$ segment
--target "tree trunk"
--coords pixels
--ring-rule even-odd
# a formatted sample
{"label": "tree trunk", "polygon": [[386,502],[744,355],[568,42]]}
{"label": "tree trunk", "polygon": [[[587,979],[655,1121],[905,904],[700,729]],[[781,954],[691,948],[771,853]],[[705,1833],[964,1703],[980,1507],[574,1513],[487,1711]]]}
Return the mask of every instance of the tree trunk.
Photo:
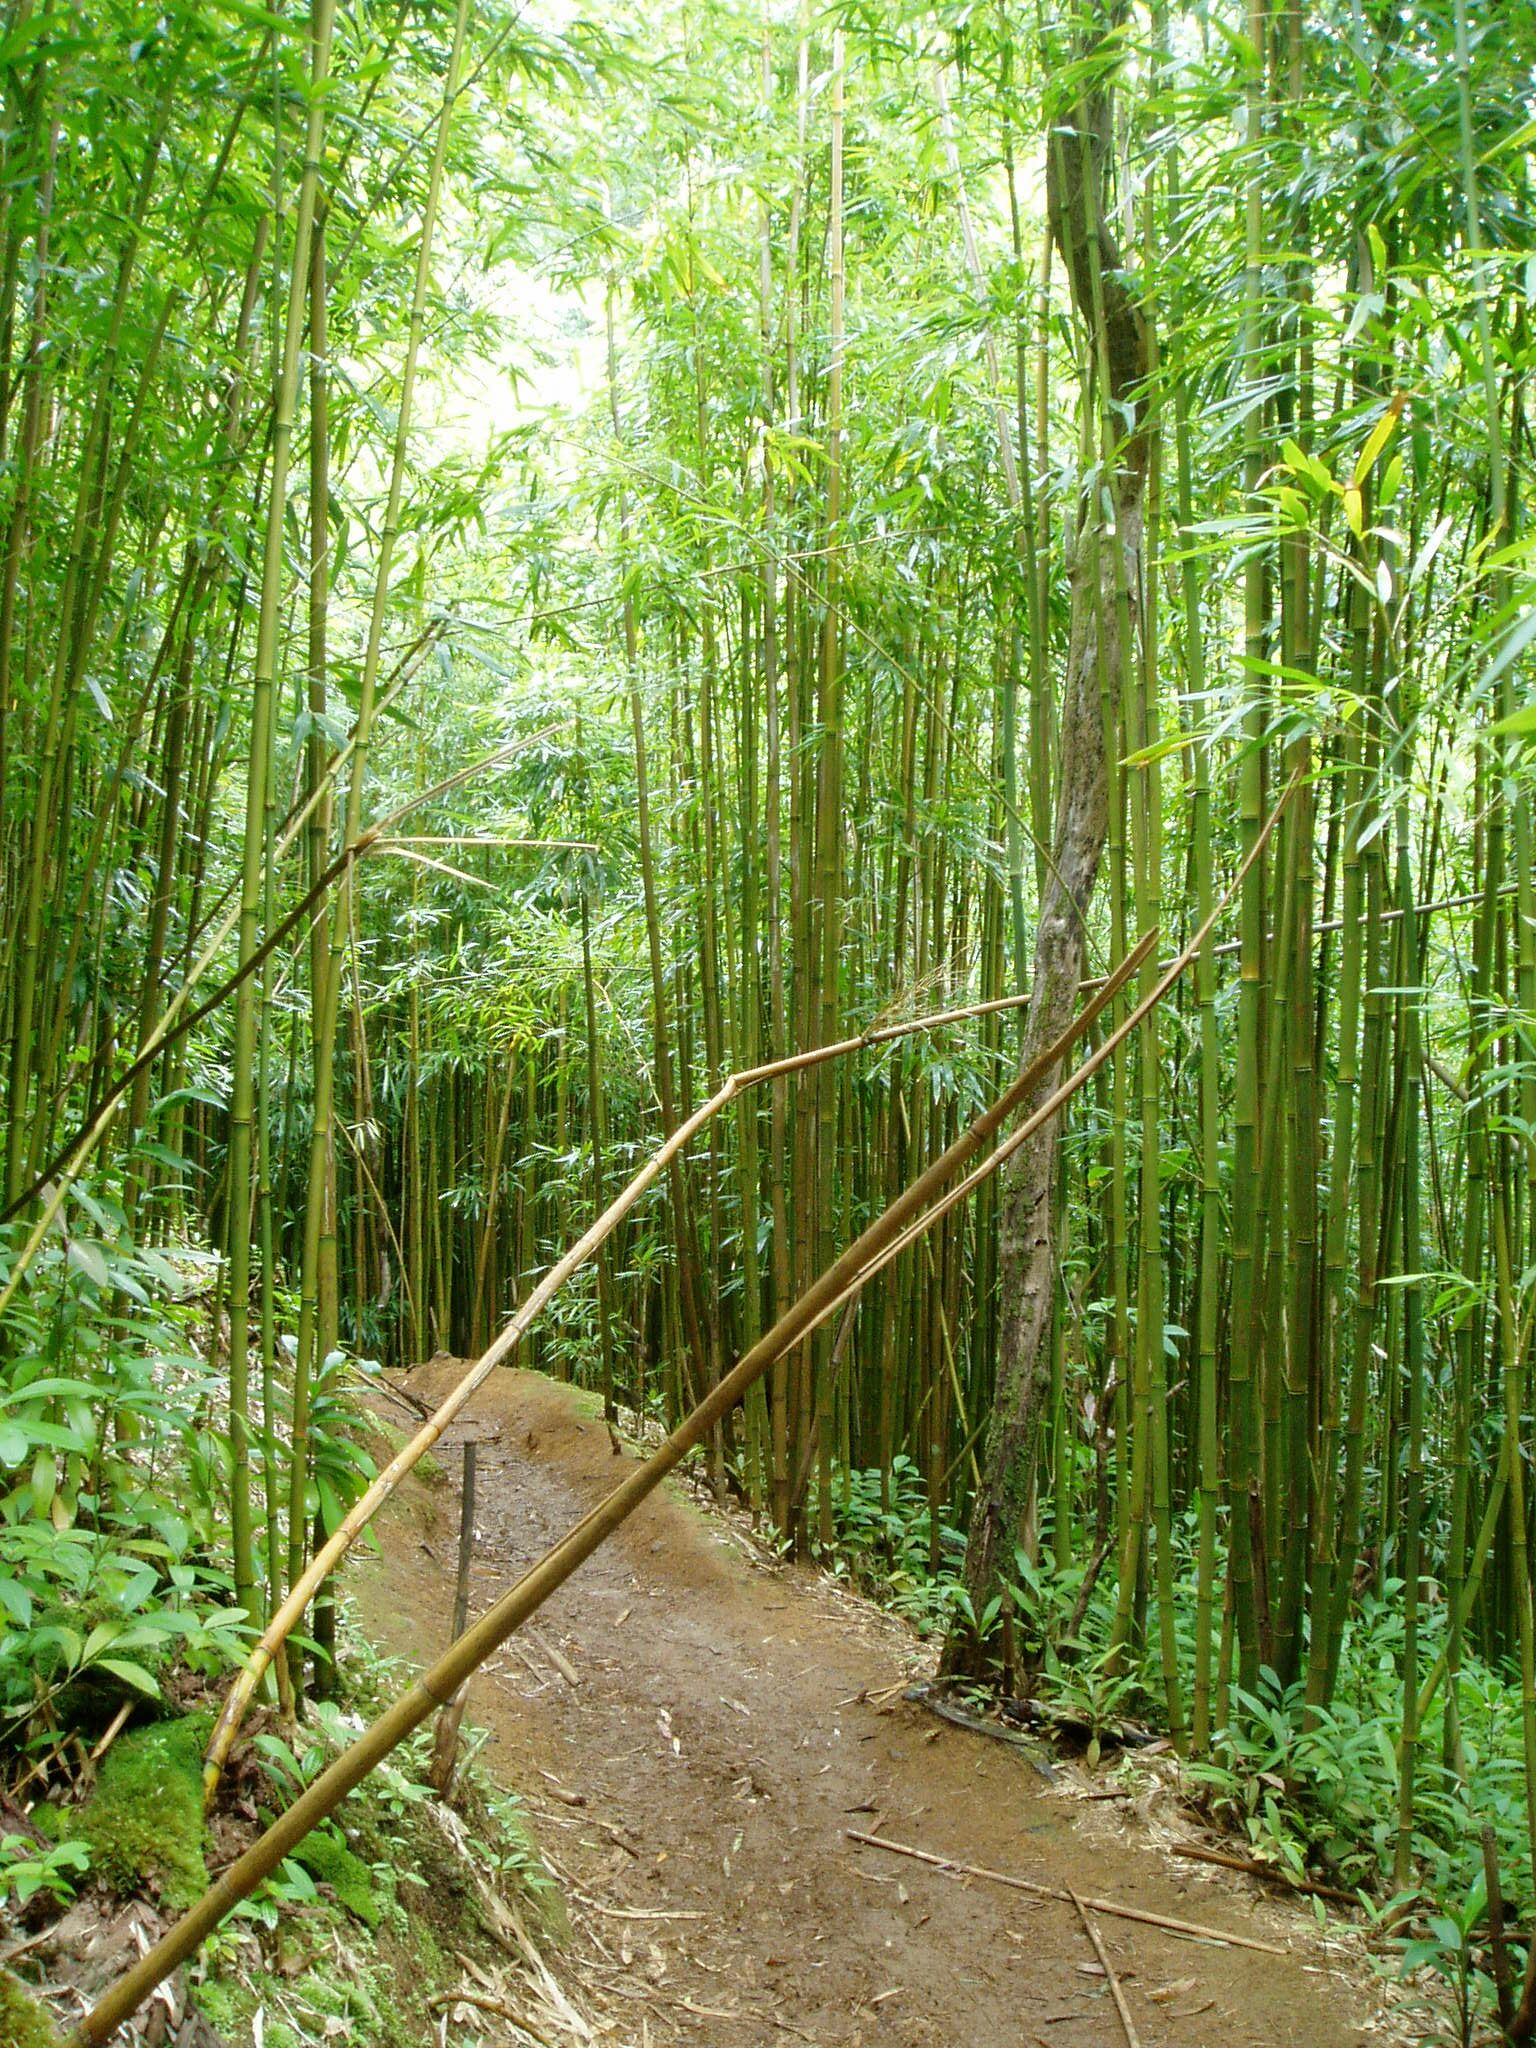
{"label": "tree trunk", "polygon": [[[1059,736],[1059,778],[1052,856],[1036,929],[1033,984],[1020,1061],[1026,1066],[1060,1032],[1072,1013],[1085,962],[1085,921],[1108,831],[1104,702],[1116,705],[1132,668],[1147,457],[1144,405],[1148,339],[1145,318],[1109,228],[1111,42],[1124,5],[1105,5],[1072,74],[1089,79],[1080,97],[1064,106],[1050,137],[1047,189],[1050,231],[1065,257],[1075,309],[1086,330],[1092,389],[1112,434],[1105,436],[1113,523],[1105,516],[1103,491],[1085,491],[1071,567],[1071,628]],[[964,1579],[973,1617],[980,1623],[1011,1565],[1011,1547],[1031,1500],[1040,1424],[1050,1398],[1052,1308],[1057,1262],[1052,1226],[1059,1132],[1051,1123],[1024,1147],[1007,1169],[1001,1217],[999,1357],[983,1471],[970,1522]],[[993,1661],[982,1630],[963,1622],[945,1648],[945,1670],[979,1672]],[[1054,1073],[1041,1086],[1042,1097],[1057,1081]]]}

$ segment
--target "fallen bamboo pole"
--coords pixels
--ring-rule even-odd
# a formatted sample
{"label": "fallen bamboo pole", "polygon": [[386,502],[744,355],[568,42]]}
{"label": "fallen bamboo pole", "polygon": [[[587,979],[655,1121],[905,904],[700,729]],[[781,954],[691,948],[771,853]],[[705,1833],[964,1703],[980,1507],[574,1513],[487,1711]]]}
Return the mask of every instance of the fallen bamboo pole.
{"label": "fallen bamboo pole", "polygon": [[[941,1855],[871,1833],[848,1828],[845,1833],[850,1840],[922,1863],[955,1877],[976,1877],[1037,1897],[1075,1905],[1079,1900],[1069,1888],[1049,1885]],[[1080,1903],[1094,1912],[1143,1924],[1185,1937],[1283,1957],[1290,1953],[1286,1948],[1251,1937],[1153,1912],[1116,1901],[1084,1895]]]}
{"label": "fallen bamboo pole", "polygon": [[[1156,930],[1148,932],[1067,1028],[860,1236],[741,1359],[654,1453],[625,1478],[465,1631],[416,1683],[341,1754],[130,1970],[108,1988],[68,2038],[68,2048],[99,2048],[175,1969],[191,1958],[205,1937],[408,1735],[453,1698],[460,1685],[506,1641],[643,1502],[772,1365],[826,1319],[854,1281],[877,1269],[880,1246],[901,1240],[908,1225],[1052,1075],[1077,1039],[1089,1029],[1155,946]],[[1048,1093],[1020,1127],[1028,1134],[1049,1122],[1080,1087],[1102,1054],[1139,1020],[1135,1012],[1083,1067]],[[666,1163],[659,1153],[650,1163],[654,1175]],[[673,1136],[680,1139],[698,1120],[696,1115]]]}
{"label": "fallen bamboo pole", "polygon": [[1169,1853],[1175,1857],[1199,1861],[1252,1876],[1283,1891],[1316,1898],[1350,1908],[1359,1907],[1359,1897],[1340,1888],[1299,1876],[1280,1866],[1194,1842],[1177,1842],[1170,1846]]}
{"label": "fallen bamboo pole", "polygon": [[337,1567],[368,1523],[496,1369],[507,1363],[554,1296],[592,1257],[664,1171],[715,1116],[746,1090],[863,1049],[1027,1003],[1028,994],[1019,994],[870,1029],[863,1034],[742,1071],[727,1078],[719,1090],[672,1133],[588,1229],[545,1274],[492,1343],[416,1433],[382,1469],[299,1575],[252,1647],[223,1704],[205,1754],[204,1797],[210,1804],[248,1708],[277,1654],[326,1577]]}

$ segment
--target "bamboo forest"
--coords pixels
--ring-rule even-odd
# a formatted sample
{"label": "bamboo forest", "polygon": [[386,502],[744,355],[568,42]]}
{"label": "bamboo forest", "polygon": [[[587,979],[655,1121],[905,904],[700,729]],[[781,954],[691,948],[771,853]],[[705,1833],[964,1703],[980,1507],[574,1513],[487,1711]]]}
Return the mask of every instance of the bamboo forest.
{"label": "bamboo forest", "polygon": [[741,2044],[1327,2048],[1536,2040],[1536,380],[1536,7],[1506,0],[3,0],[0,66],[0,2042],[19,2048]]}

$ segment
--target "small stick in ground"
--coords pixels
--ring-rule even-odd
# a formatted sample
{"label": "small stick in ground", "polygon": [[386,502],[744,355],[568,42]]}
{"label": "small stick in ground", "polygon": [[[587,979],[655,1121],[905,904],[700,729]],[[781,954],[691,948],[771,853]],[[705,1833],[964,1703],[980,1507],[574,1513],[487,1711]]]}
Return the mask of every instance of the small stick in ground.
{"label": "small stick in ground", "polygon": [[1128,2048],[1141,2048],[1141,2044],[1120,1982],[1098,1930],[1082,1898],[1069,1887],[1065,1887],[1067,1894],[1074,1906],[1103,1971],[1120,2017]]}
{"label": "small stick in ground", "polygon": [[580,1687],[580,1677],[570,1660],[541,1632],[529,1626],[524,1631],[572,1689]]}
{"label": "small stick in ground", "polygon": [[88,1761],[93,1765],[100,1761],[126,1723],[133,1709],[133,1700],[124,1700],[103,1735],[90,1753]]}
{"label": "small stick in ground", "polygon": [[553,1682],[548,1673],[541,1669],[521,1642],[515,1636],[510,1638],[507,1646],[519,1659],[536,1682],[540,1691],[544,1690]]}
{"label": "small stick in ground", "polygon": [[588,1803],[587,1795],[569,1788],[562,1784],[547,1771],[541,1771],[541,1775],[546,1779],[554,1796],[564,1804],[574,1808],[585,1808]]}
{"label": "small stick in ground", "polygon": [[[464,1632],[468,1618],[470,1569],[473,1553],[477,1442],[472,1438],[464,1442],[461,1508],[453,1629],[455,1639]],[[430,1781],[439,1798],[447,1796],[457,1761],[459,1734],[467,1699],[467,1679],[440,1715],[436,1728]]]}
{"label": "small stick in ground", "polygon": [[[946,1857],[870,1833],[847,1828],[848,1838],[866,1845],[908,1857],[952,1875],[979,1877],[1035,1896],[1070,1903],[1073,1897],[1069,1891]],[[1095,1912],[1148,1925],[1189,1938],[1282,1957],[1289,1953],[1283,1946],[1232,1932],[1140,1909],[1112,1900],[1089,1897],[1085,1903]]]}

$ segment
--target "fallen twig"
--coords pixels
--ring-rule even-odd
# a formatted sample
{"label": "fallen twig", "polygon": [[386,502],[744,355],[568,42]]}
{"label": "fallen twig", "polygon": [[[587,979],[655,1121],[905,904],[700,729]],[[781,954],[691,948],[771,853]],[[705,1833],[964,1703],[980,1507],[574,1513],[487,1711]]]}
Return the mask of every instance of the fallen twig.
{"label": "fallen twig", "polygon": [[539,1650],[555,1668],[563,1680],[574,1689],[579,1688],[581,1681],[578,1673],[570,1660],[542,1633],[529,1626],[524,1631]]}
{"label": "fallen twig", "polygon": [[392,1400],[420,1418],[427,1418],[431,1412],[429,1406],[391,1378],[364,1373],[347,1360],[346,1369],[348,1378],[358,1387]]}
{"label": "fallen twig", "polygon": [[586,1794],[570,1789],[561,1783],[548,1772],[541,1770],[541,1774],[547,1781],[554,1796],[565,1805],[575,1808],[585,1808],[588,1804],[588,1799]]}
{"label": "fallen twig", "polygon": [[133,1699],[124,1699],[103,1735],[91,1751],[88,1760],[91,1765],[97,1764],[104,1756],[126,1723],[136,1703]]}
{"label": "fallen twig", "polygon": [[460,1990],[453,1993],[441,1995],[428,2000],[429,2011],[448,2011],[461,2004],[507,2019],[532,2040],[542,2043],[548,2048],[548,2039],[531,2026],[529,2022],[504,2000],[484,1994]]}
{"label": "fallen twig", "polygon": [[[851,1840],[924,1863],[951,1875],[977,1877],[1036,1896],[1074,1903],[1071,1891],[946,1857],[870,1833],[848,1828],[845,1833]],[[1084,1902],[1095,1912],[1142,1923],[1189,1938],[1283,1957],[1289,1952],[1282,1946],[1225,1930],[1185,1921],[1103,1898],[1089,1898]]]}
{"label": "fallen twig", "polygon": [[54,1932],[53,1928],[46,1928],[40,1932],[0,1949],[0,1967],[7,1967],[17,1959],[48,1941]]}
{"label": "fallen twig", "polygon": [[702,1911],[674,1909],[645,1909],[616,1907],[588,1898],[585,1902],[594,1910],[607,1916],[625,1919],[649,1921],[654,1920],[703,1920],[708,1916]]}
{"label": "fallen twig", "polygon": [[1194,1842],[1178,1842],[1170,1845],[1170,1853],[1175,1856],[1209,1863],[1240,1872],[1268,1881],[1283,1889],[1347,1906],[1360,1904],[1355,1896],[1339,1888],[1301,1877],[1279,1866]]}
{"label": "fallen twig", "polygon": [[509,1638],[508,1646],[519,1659],[536,1682],[540,1690],[546,1689],[552,1681],[549,1675],[540,1668],[524,1646],[517,1638]]}
{"label": "fallen twig", "polygon": [[1129,2048],[1141,2048],[1141,2044],[1120,1982],[1098,1930],[1082,1898],[1068,1886],[1067,1891],[1104,1973],[1118,2012]]}

